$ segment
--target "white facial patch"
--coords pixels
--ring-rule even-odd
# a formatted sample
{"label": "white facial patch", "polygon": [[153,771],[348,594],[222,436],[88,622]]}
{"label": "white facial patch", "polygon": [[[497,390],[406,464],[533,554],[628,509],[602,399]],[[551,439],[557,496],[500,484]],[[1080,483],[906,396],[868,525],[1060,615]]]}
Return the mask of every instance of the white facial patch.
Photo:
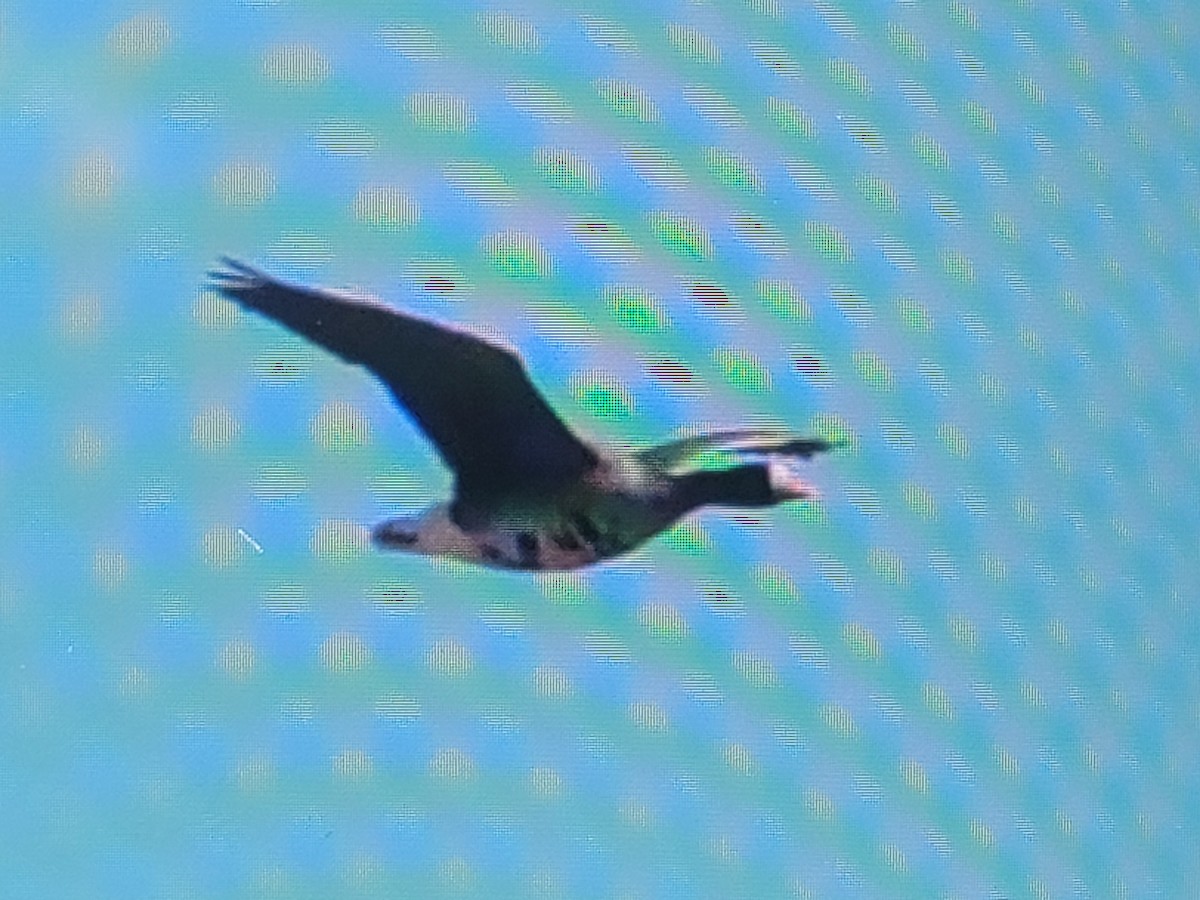
{"label": "white facial patch", "polygon": [[772,492],[786,499],[797,499],[814,498],[818,496],[816,488],[800,476],[800,460],[788,457],[776,456],[768,459],[767,463],[769,484]]}

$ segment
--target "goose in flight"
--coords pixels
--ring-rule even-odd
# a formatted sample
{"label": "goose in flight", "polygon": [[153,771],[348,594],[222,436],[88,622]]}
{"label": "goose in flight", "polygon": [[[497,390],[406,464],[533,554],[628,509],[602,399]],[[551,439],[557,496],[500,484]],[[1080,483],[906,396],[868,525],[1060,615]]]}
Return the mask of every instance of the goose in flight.
{"label": "goose in flight", "polygon": [[[268,317],[349,362],[369,368],[429,439],[454,474],[453,498],[415,517],[389,519],[373,528],[373,542],[383,548],[464,559],[484,566],[522,570],[574,569],[629,552],[702,506],[762,507],[816,495],[799,476],[797,462],[833,448],[834,442],[763,429],[736,429],[697,435],[639,451],[595,447],[575,436],[532,384],[521,360],[512,351],[451,326],[400,311],[375,299],[287,284],[227,256],[209,275],[210,287],[242,307]],[[701,456],[717,451],[737,463],[714,469],[703,467]]]}

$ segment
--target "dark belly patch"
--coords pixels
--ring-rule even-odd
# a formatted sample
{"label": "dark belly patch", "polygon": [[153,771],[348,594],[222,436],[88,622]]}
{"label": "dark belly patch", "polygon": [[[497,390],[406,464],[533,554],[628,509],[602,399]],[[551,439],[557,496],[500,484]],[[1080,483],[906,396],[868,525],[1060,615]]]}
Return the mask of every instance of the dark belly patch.
{"label": "dark belly patch", "polygon": [[560,549],[571,552],[578,551],[583,548],[575,534],[568,530],[551,534],[551,539],[556,546]]}
{"label": "dark belly patch", "polygon": [[593,521],[587,517],[582,515],[576,515],[572,517],[571,522],[584,542],[593,547],[602,539],[602,534]]}
{"label": "dark belly patch", "polygon": [[622,544],[617,535],[600,528],[595,521],[586,516],[577,514],[571,517],[571,522],[580,537],[594,553],[603,558],[619,553],[622,548]]}
{"label": "dark belly patch", "polygon": [[536,534],[528,531],[523,531],[517,534],[516,543],[520,564],[525,567],[532,568],[537,568],[539,564],[539,542]]}

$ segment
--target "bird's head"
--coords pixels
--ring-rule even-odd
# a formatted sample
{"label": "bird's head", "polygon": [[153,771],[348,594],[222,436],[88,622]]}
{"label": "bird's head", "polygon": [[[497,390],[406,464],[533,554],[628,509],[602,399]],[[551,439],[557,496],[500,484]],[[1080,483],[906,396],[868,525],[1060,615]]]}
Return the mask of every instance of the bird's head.
{"label": "bird's head", "polygon": [[763,460],[722,469],[704,469],[671,476],[671,500],[673,512],[682,515],[694,509],[709,505],[750,508],[772,506],[786,501],[812,499],[818,496],[817,488],[800,478],[798,461],[784,456],[770,456]]}
{"label": "bird's head", "polygon": [[764,463],[772,502],[776,503],[793,500],[814,499],[820,495],[815,487],[800,476],[800,460],[794,457],[780,456],[772,456]]}

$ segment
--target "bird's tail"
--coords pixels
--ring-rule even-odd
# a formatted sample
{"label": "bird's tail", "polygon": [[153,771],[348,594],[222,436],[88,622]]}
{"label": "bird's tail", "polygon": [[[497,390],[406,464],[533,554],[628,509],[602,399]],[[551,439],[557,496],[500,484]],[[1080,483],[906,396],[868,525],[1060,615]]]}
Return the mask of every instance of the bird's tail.
{"label": "bird's tail", "polygon": [[663,471],[674,472],[695,468],[705,468],[705,462],[710,458],[717,466],[724,457],[739,458],[745,456],[786,456],[805,459],[846,444],[846,440],[817,437],[803,437],[786,431],[760,428],[744,428],[714,431],[684,438],[641,451],[639,455],[644,462]]}

